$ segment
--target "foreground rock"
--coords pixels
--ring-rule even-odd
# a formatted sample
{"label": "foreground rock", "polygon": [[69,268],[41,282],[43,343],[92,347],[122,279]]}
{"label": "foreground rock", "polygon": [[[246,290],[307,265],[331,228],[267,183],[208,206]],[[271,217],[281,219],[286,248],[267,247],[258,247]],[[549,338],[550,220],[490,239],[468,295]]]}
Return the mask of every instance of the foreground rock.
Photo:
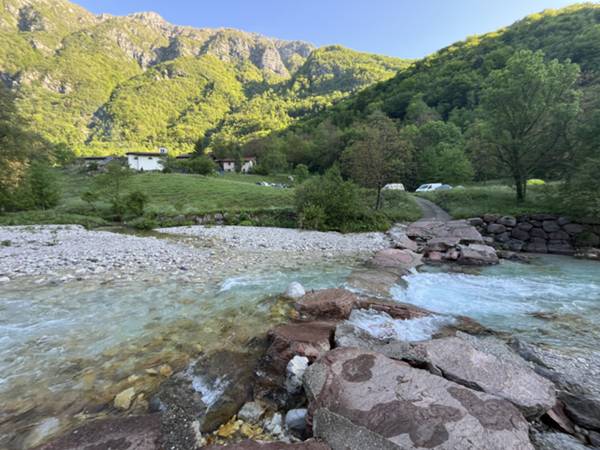
{"label": "foreground rock", "polygon": [[505,358],[500,358],[495,355],[478,350],[468,342],[458,337],[449,337],[410,345],[404,355],[395,353],[394,357],[406,360],[421,367],[426,367],[433,373],[458,383],[505,399],[516,405],[526,417],[533,419],[542,415],[553,407],[556,401],[555,387],[553,383],[537,374],[524,363],[519,364]]}
{"label": "foreground rock", "polygon": [[540,450],[588,450],[591,448],[581,443],[580,441],[573,437],[563,433],[549,432],[542,432],[534,430],[531,433],[531,439],[536,448]]}
{"label": "foreground rock", "polygon": [[224,448],[228,450],[330,450],[329,446],[321,442],[311,440],[299,443],[269,442],[262,443],[248,440],[238,443],[232,444],[225,446],[214,445],[203,447],[203,449],[210,450],[218,450]]}
{"label": "foreground rock", "polygon": [[279,326],[270,331],[268,336],[269,346],[264,356],[260,361],[256,370],[257,380],[254,393],[256,398],[274,404],[279,407],[294,407],[301,403],[302,399],[292,380],[288,380],[288,366],[295,357],[306,358],[311,363],[331,349],[331,342],[336,322],[316,321],[314,322],[292,323]]}
{"label": "foreground rock", "polygon": [[522,415],[510,402],[481,392],[477,392],[421,370],[413,368],[406,363],[393,360],[379,354],[361,350],[344,348],[331,351],[310,367],[305,376],[305,387],[309,399],[315,436],[324,440],[335,450],[340,449],[392,448],[413,449],[421,448],[450,449],[472,448],[492,450],[509,449],[526,450],[533,449],[528,437],[528,425]]}
{"label": "foreground rock", "polygon": [[548,348],[543,348],[514,339],[512,345],[521,356],[535,365],[536,372],[553,381],[558,389],[558,398],[564,403],[567,414],[571,420],[581,427],[592,430],[600,431],[600,353],[591,351],[584,354],[567,354]]}
{"label": "foreground rock", "polygon": [[161,412],[161,428],[165,447],[184,450],[197,448],[201,441],[200,432],[212,432],[232,417],[251,397],[251,388],[254,376],[253,371],[256,361],[255,357],[251,354],[228,351],[219,351],[204,358],[192,365],[184,372],[178,373],[162,384],[159,393],[152,399],[151,406],[154,410]]}
{"label": "foreground rock", "polygon": [[64,436],[38,448],[38,450],[93,450],[97,449],[134,450],[159,450],[163,448],[160,441],[160,419],[158,415],[141,416],[109,419],[92,422],[83,426]]}

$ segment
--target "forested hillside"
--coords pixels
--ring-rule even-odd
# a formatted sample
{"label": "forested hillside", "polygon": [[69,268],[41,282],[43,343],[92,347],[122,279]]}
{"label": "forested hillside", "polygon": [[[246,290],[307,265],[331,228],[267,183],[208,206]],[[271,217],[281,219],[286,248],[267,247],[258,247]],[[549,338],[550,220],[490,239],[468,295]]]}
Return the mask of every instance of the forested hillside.
{"label": "forested hillside", "polygon": [[66,0],[0,0],[0,83],[14,101],[16,110],[28,127],[53,144],[65,144],[79,153],[123,152],[127,149],[167,146],[176,153],[192,151],[199,140],[240,143],[286,127],[299,117],[322,110],[347,95],[376,82],[391,78],[399,69],[408,66],[408,61],[359,53],[337,46],[316,50],[311,44],[297,41],[284,41],[231,29],[197,29],[172,25],[153,13],[141,13],[123,17],[104,15],[97,16]]}
{"label": "forested hillside", "polygon": [[[267,154],[284,152],[290,165],[305,164],[312,170],[323,171],[336,162],[341,163],[344,174],[366,185],[372,185],[371,176],[357,176],[358,153],[369,154],[368,142],[385,141],[386,136],[394,136],[395,150],[381,158],[393,161],[390,178],[413,187],[426,182],[460,183],[505,178],[514,179],[519,191],[528,177],[570,181],[585,167],[600,167],[600,44],[600,5],[589,3],[534,14],[506,28],[481,36],[473,36],[447,47],[401,71],[393,78],[362,90],[330,108],[295,124],[288,130],[251,145]],[[384,170],[384,165],[376,169],[371,165],[368,173]]]}

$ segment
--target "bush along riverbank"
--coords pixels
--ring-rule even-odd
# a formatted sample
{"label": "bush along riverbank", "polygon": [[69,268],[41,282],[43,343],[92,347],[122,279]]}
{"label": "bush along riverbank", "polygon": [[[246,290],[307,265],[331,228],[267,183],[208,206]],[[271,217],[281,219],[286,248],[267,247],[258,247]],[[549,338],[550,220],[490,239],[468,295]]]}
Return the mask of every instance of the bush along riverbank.
{"label": "bush along riverbank", "polygon": [[[149,397],[133,383],[113,398],[115,410],[137,412],[137,416],[97,420],[40,448],[44,450],[71,449],[85,447],[104,448],[117,440],[124,449],[218,449],[225,445],[230,449],[329,449],[410,448],[461,449],[467,441],[472,447],[489,450],[549,448],[583,449],[600,444],[600,376],[600,361],[590,354],[585,371],[575,370],[570,357],[485,328],[467,317],[438,314],[425,309],[391,300],[390,289],[424,261],[438,262],[438,253],[450,262],[451,253],[458,252],[456,263],[470,265],[498,264],[494,249],[481,243],[481,234],[465,221],[423,222],[389,231],[394,248],[385,248],[376,252],[364,267],[351,274],[346,282],[350,289],[329,289],[307,292],[301,284],[293,282],[272,306],[288,319],[262,336],[258,336],[242,348],[218,350],[202,355],[181,372],[164,374],[168,379]],[[133,408],[147,401],[148,414]]]}

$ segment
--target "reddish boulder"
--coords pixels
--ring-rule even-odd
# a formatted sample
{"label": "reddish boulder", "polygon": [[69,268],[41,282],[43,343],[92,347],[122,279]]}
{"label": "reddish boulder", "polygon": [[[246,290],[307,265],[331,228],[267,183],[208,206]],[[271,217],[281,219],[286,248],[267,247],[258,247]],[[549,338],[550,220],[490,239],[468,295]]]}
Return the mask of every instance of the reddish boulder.
{"label": "reddish boulder", "polygon": [[356,295],[349,291],[342,289],[326,289],[307,294],[297,301],[295,305],[296,310],[300,313],[303,318],[314,319],[332,319],[343,320],[348,318],[358,299]]}
{"label": "reddish boulder", "polygon": [[374,255],[370,262],[371,266],[381,270],[385,270],[402,275],[407,273],[412,269],[422,264],[421,260],[422,256],[409,250],[393,249],[389,248],[380,251]]}
{"label": "reddish boulder", "polygon": [[295,356],[305,356],[312,362],[331,349],[331,344],[335,330],[336,322],[302,322],[282,325],[275,328],[269,332],[268,337],[270,345],[265,355],[259,363],[256,371],[257,381],[255,388],[255,398],[273,403],[279,406],[292,406],[296,400],[295,393],[288,392],[286,388],[286,371],[289,361]]}

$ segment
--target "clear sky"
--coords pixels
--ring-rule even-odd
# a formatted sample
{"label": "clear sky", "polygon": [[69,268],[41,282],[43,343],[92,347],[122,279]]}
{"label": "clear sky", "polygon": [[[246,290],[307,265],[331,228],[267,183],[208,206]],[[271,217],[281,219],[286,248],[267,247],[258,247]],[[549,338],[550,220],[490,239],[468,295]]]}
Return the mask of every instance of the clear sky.
{"label": "clear sky", "polygon": [[318,46],[338,44],[357,50],[408,58],[422,57],[467,36],[492,31],[510,24],[526,15],[548,8],[559,8],[573,3],[573,1],[552,0],[314,0],[86,0],[74,1],[95,13],[104,12],[119,15],[142,11],[155,11],[174,24],[213,28],[220,27],[236,28],[284,39],[308,41]]}

